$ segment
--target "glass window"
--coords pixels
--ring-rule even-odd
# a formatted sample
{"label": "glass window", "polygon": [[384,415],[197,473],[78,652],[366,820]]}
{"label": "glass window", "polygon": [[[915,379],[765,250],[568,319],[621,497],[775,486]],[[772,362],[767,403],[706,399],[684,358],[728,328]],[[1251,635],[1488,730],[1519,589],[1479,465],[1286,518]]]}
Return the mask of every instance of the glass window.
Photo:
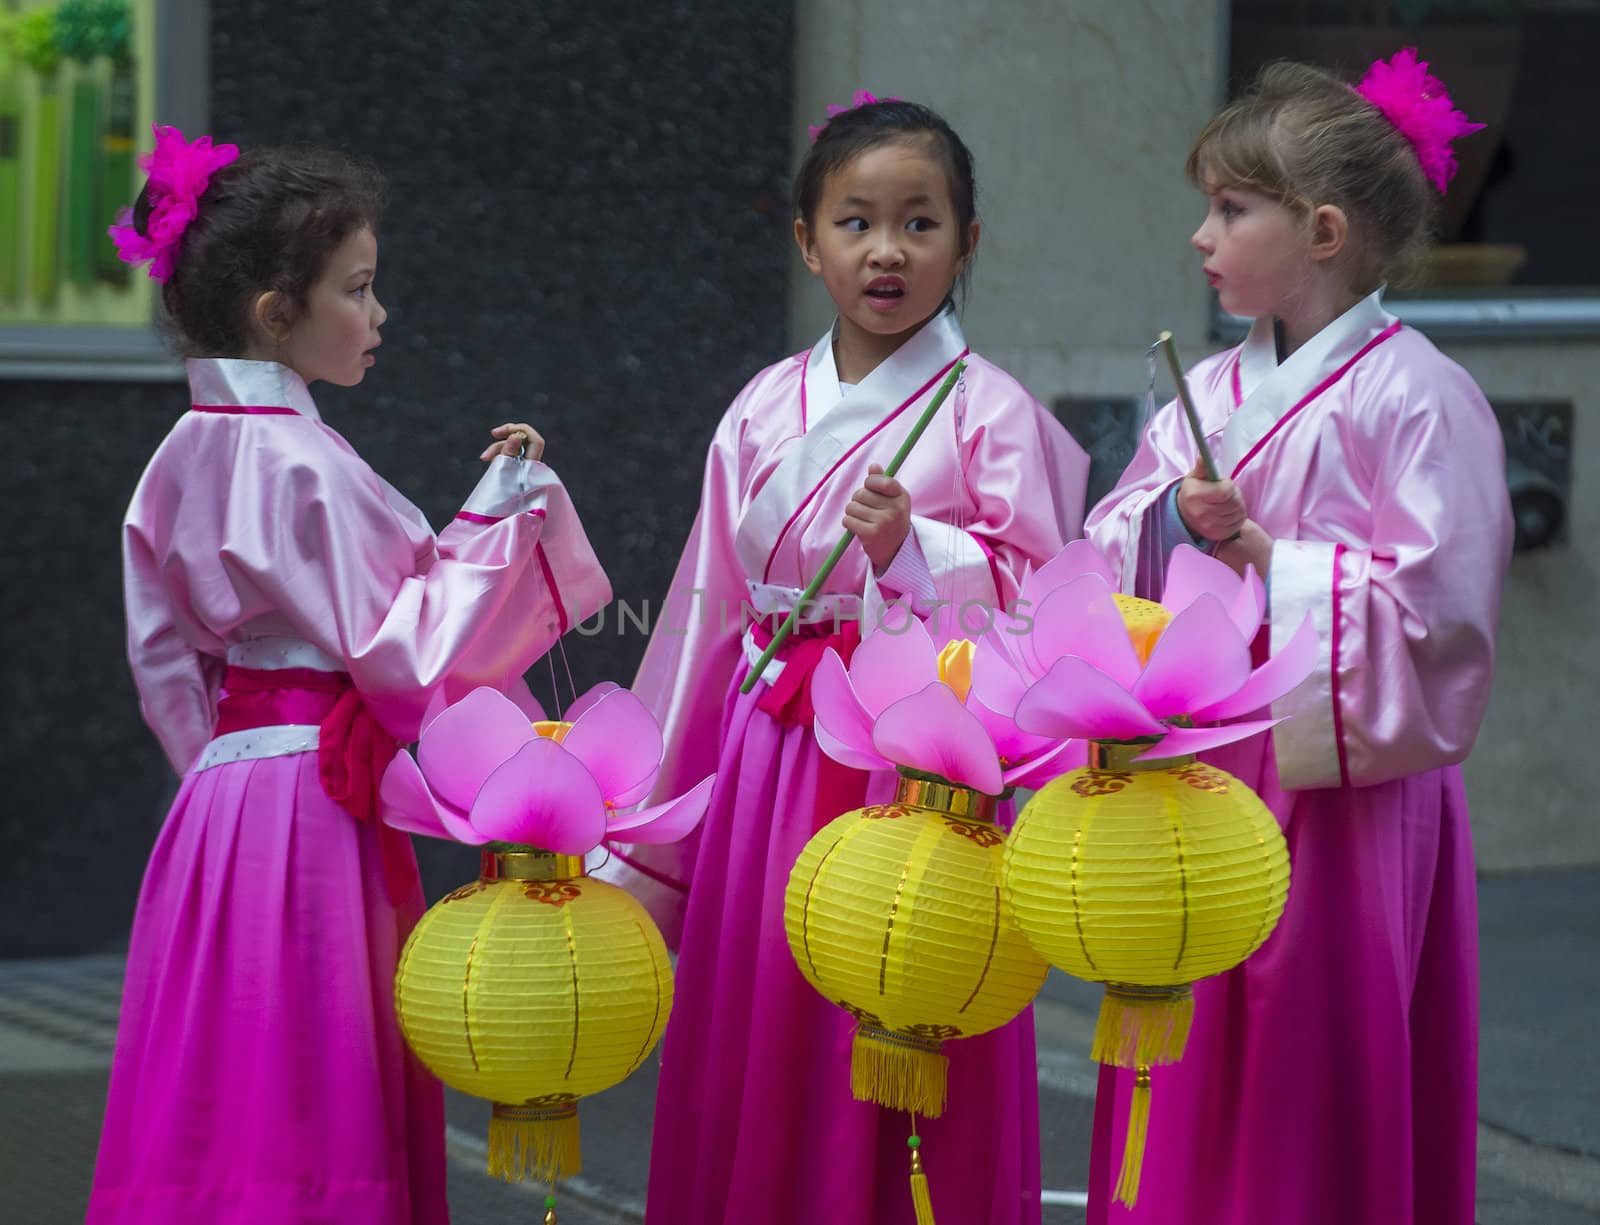
{"label": "glass window", "polygon": [[[96,370],[138,375],[130,366],[169,371],[175,365],[151,332],[157,284],[119,259],[106,230],[120,208],[132,202],[143,180],[135,159],[152,144],[151,125],[155,120],[185,124],[174,113],[194,113],[195,82],[172,81],[162,68],[176,59],[162,44],[203,42],[204,6],[184,4],[181,24],[172,0],[0,0],[0,375],[80,375]],[[185,70],[203,85],[203,62]]]}
{"label": "glass window", "polygon": [[1497,332],[1523,327],[1540,332],[1600,332],[1600,245],[1589,240],[1595,198],[1600,198],[1600,158],[1595,157],[1592,117],[1600,112],[1600,74],[1593,70],[1592,49],[1600,43],[1600,0],[1231,0],[1229,96],[1245,88],[1262,64],[1279,57],[1313,62],[1357,80],[1371,61],[1412,45],[1450,89],[1461,108],[1487,128],[1456,143],[1460,167],[1442,204],[1437,245],[1420,286],[1392,295],[1398,312],[1433,330]]}

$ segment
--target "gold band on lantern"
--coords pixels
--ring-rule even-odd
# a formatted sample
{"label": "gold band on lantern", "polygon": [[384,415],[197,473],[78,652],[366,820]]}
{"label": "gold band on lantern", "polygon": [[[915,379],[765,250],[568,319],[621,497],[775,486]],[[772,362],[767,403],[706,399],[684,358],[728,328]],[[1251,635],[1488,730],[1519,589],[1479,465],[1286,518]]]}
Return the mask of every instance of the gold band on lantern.
{"label": "gold band on lantern", "polygon": [[481,880],[552,881],[586,876],[583,856],[564,855],[536,848],[522,850],[481,852],[480,875]]}
{"label": "gold band on lantern", "polygon": [[1139,754],[1147,752],[1158,740],[1150,739],[1124,742],[1095,740],[1087,741],[1088,756],[1087,767],[1092,770],[1141,772],[1158,771],[1193,764],[1196,759],[1194,753],[1176,757],[1135,760]]}
{"label": "gold band on lantern", "polygon": [[993,822],[997,809],[997,797],[939,780],[900,773],[897,782],[897,787],[893,802],[939,811],[953,817],[976,821]]}
{"label": "gold band on lantern", "polygon": [[569,1099],[518,1104],[494,1102],[492,1106],[492,1117],[513,1122],[526,1122],[549,1123],[576,1117],[578,1100],[574,1097]]}

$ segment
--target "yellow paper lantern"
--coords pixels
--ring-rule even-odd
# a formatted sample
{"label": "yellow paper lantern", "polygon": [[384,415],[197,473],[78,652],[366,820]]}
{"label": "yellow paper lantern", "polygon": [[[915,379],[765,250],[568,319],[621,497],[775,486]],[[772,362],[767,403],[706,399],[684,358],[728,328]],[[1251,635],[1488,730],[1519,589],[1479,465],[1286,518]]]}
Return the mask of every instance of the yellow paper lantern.
{"label": "yellow paper lantern", "polygon": [[1193,1017],[1192,982],[1240,964],[1266,940],[1282,913],[1291,876],[1286,845],[1273,814],[1239,779],[1191,757],[1137,762],[1148,743],[1090,743],[1089,765],[1054,780],[1036,794],[1019,816],[1005,849],[1004,882],[1017,923],[1035,949],[1067,973],[1107,985],[1092,1052],[1096,1061],[1137,1069],[1135,1095],[1117,1198],[1135,1203],[1149,1106],[1150,1066],[1180,1059]]}
{"label": "yellow paper lantern", "polygon": [[642,906],[625,891],[585,876],[582,858],[531,850],[483,853],[481,879],[449,894],[422,917],[401,954],[395,985],[396,1008],[404,1035],[419,1058],[447,1085],[494,1102],[489,1141],[489,1173],[513,1182],[529,1176],[551,1182],[581,1171],[576,1103],[580,1097],[611,1087],[636,1069],[659,1040],[671,1011],[673,975],[663,938]]}
{"label": "yellow paper lantern", "polygon": [[785,922],[790,948],[803,975],[818,991],[857,1018],[852,1054],[852,1090],[855,1098],[936,1118],[944,1109],[948,1059],[940,1049],[946,1040],[982,1033],[1006,1024],[1035,997],[1048,968],[1022,937],[1003,903],[1000,879],[1003,832],[994,824],[995,798],[939,781],[902,776],[893,803],[846,812],[810,839],[792,871],[786,891]]}

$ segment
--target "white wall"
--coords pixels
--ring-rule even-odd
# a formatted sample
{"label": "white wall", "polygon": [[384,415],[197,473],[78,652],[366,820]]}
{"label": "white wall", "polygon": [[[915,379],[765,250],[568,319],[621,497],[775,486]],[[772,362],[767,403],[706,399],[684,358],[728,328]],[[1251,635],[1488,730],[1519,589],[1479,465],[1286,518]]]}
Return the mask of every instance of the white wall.
{"label": "white wall", "polygon": [[[1201,201],[1184,180],[1183,163],[1191,138],[1221,98],[1226,5],[1216,0],[1112,3],[1107,0],[800,0],[797,7],[795,165],[804,153],[807,123],[821,123],[827,102],[846,103],[858,88],[924,101],[946,116],[975,153],[984,228],[965,323],[974,347],[1012,372],[1046,404],[1065,394],[1135,396],[1145,385],[1144,350],[1161,329],[1172,329],[1187,363],[1209,351],[1209,298],[1187,239],[1201,217]],[[1516,559],[1507,582],[1496,689],[1490,716],[1468,770],[1480,864],[1489,868],[1600,861],[1600,749],[1580,749],[1600,684],[1600,617],[1597,612],[1600,524],[1600,343],[1502,342],[1445,345],[1493,397],[1572,399],[1576,410],[1570,544]],[[791,338],[796,349],[812,343],[832,318],[828,299],[795,256],[791,291]]]}

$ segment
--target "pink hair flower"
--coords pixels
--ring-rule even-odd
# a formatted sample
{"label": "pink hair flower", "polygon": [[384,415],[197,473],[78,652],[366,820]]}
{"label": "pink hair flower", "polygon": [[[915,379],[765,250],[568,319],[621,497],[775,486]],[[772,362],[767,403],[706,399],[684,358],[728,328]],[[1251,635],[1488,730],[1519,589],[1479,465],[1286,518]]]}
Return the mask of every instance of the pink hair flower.
{"label": "pink hair flower", "polygon": [[1442,195],[1459,166],[1451,144],[1454,139],[1485,128],[1457,109],[1443,83],[1428,72],[1428,62],[1420,60],[1415,48],[1404,48],[1388,60],[1375,60],[1354,90],[1381,111],[1412,146],[1426,176]]}
{"label": "pink hair flower", "polygon": [[[830,104],[825,108],[829,120],[863,106],[884,102],[900,101],[899,97],[889,96],[880,99],[864,88],[855,93],[851,103],[846,106]],[[827,125],[826,121],[821,125],[808,125],[808,131],[811,144],[815,142]]]}
{"label": "pink hair flower", "polygon": [[200,136],[190,143],[175,126],[154,124],[155,147],[137,161],[147,175],[147,194],[151,206],[143,236],[134,226],[131,208],[120,209],[108,231],[123,261],[134,265],[150,260],[149,277],[163,283],[171,278],[184,233],[198,214],[198,201],[208,187],[212,174],[239,158],[239,149],[233,144],[213,145],[211,136]]}
{"label": "pink hair flower", "polygon": [[1251,567],[1242,578],[1222,563],[1188,546],[1179,546],[1169,562],[1161,603],[1115,595],[1104,560],[1086,542],[1076,542],[1039,572],[1051,585],[1033,616],[1033,627],[1004,658],[1015,674],[996,669],[979,673],[978,698],[1012,715],[1020,729],[1041,736],[1121,741],[1160,738],[1146,755],[1169,758],[1241,740],[1276,725],[1278,719],[1225,722],[1265,707],[1301,683],[1316,664],[1319,641],[1308,615],[1280,652],[1253,670],[1249,646],[1260,627],[1265,605],[1264,587]]}
{"label": "pink hair flower", "polygon": [[659,725],[634,693],[605,682],[578,699],[563,722],[530,721],[523,709],[493,688],[479,688],[440,712],[422,731],[415,758],[401,751],[388,766],[380,786],[380,815],[386,823],[406,831],[478,845],[492,840],[534,845],[560,854],[583,855],[616,834],[636,843],[672,842],[691,832],[705,813],[715,775],[709,776],[682,795],[649,808],[627,811],[649,794],[665,751]]}

